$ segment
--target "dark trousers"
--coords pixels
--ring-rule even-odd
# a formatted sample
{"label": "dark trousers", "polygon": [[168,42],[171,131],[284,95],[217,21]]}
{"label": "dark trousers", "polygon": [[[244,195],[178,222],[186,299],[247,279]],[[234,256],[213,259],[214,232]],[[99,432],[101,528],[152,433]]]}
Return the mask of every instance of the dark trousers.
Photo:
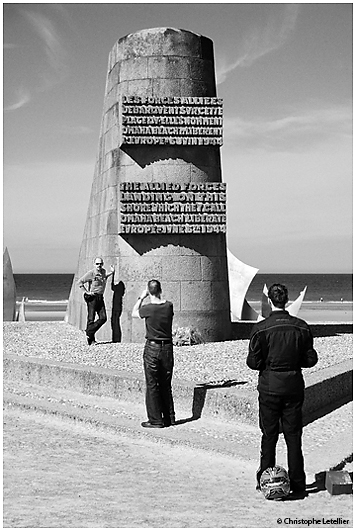
{"label": "dark trousers", "polygon": [[304,399],[304,394],[281,396],[259,392],[259,416],[260,428],[262,432],[260,466],[257,475],[258,482],[263,471],[270,467],[276,466],[276,447],[279,435],[279,426],[281,425],[287,447],[288,472],[291,484],[291,490],[304,490],[306,485],[306,481],[304,469],[304,462],[302,450],[302,407]]}
{"label": "dark trousers", "polygon": [[174,407],[171,384],[172,379],[174,362],[173,353],[173,344],[156,345],[146,342],[143,357],[146,386],[146,407],[148,420],[153,424],[169,426],[175,419]]}
{"label": "dark trousers", "polygon": [[[87,307],[88,311],[86,333],[89,338],[93,339],[95,338],[95,334],[99,329],[107,320],[105,305],[103,295],[95,295],[89,300],[87,300]],[[96,314],[98,314],[98,319],[95,321]]]}

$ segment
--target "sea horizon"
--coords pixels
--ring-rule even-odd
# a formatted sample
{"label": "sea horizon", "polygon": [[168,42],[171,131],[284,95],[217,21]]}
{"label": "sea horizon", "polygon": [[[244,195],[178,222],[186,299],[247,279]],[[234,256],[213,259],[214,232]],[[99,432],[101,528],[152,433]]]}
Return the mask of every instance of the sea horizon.
{"label": "sea horizon", "polygon": [[[301,274],[283,273],[257,273],[252,280],[245,297],[248,303],[259,313],[261,309],[262,296],[264,285],[270,286],[274,282],[282,282],[288,287],[290,303],[296,300],[300,293],[307,286],[306,293],[298,316],[312,322],[325,322],[329,321],[344,322],[352,322],[353,304],[353,292],[352,287],[353,275],[345,273],[340,274],[330,273],[317,274],[313,273]],[[28,274],[14,274],[16,290],[17,311],[20,311],[21,301],[25,301],[26,320],[64,320],[68,305],[74,274],[63,273],[55,274],[30,273]],[[110,297],[110,284],[107,285],[106,296]]]}
{"label": "sea horizon", "polygon": [[[353,273],[262,273],[258,272],[252,280],[246,294],[246,299],[250,302],[256,302],[261,301],[264,285],[268,286],[275,282],[279,282],[286,285],[289,291],[289,297],[291,301],[296,299],[302,290],[307,286],[304,303],[321,301],[328,302],[353,302]],[[14,273],[16,288],[17,300],[21,301],[24,297],[33,303],[43,304],[47,302],[52,304],[68,302],[71,288],[73,283],[74,273]]]}

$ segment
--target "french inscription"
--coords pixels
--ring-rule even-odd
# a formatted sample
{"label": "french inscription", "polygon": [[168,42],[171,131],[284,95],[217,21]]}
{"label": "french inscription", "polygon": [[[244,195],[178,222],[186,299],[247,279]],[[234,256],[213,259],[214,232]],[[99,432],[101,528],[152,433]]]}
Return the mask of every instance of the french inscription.
{"label": "french inscription", "polygon": [[122,100],[122,144],[170,145],[221,146],[223,142],[223,103],[221,98],[213,97],[150,97],[128,96],[123,95]]}
{"label": "french inscription", "polygon": [[172,183],[153,183],[125,182],[120,184],[120,233],[152,234],[173,233],[226,233],[226,183],[188,183],[184,184]]}

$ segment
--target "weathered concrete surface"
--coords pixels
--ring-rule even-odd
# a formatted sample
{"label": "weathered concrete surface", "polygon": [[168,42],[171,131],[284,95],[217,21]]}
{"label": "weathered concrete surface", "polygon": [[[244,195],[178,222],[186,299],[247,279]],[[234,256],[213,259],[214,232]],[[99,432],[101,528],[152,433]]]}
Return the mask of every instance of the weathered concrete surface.
{"label": "weathered concrete surface", "polygon": [[[309,324],[313,335],[313,337],[321,337],[347,333],[348,335],[353,333],[353,323],[339,323],[319,323]],[[251,334],[251,330],[256,323],[251,321],[242,321],[238,322],[232,322],[232,330],[231,339],[235,340],[240,339],[249,339]]]}
{"label": "weathered concrete surface", "polygon": [[353,395],[353,360],[348,360],[336,365],[323,369],[323,370],[305,374],[306,389],[305,394],[305,403],[303,409],[304,418],[310,422],[315,418],[318,412],[324,409],[333,408],[339,403],[347,399],[351,400]]}
{"label": "weathered concrete surface", "polygon": [[[4,413],[4,502],[3,507],[4,527],[33,528],[61,527],[66,528],[233,528],[338,527],[353,527],[352,495],[330,496],[321,482],[315,480],[316,475],[338,464],[352,452],[352,407],[347,405],[307,426],[304,431],[304,452],[309,496],[305,499],[278,503],[267,501],[255,489],[255,473],[258,463],[260,432],[237,424],[202,419],[161,430],[144,430],[140,425],[144,415],[143,403],[140,410],[134,410],[131,404],[95,397],[50,391],[42,396],[47,413],[36,410],[34,386],[26,386],[8,397],[13,403],[7,403]],[[278,463],[286,467],[285,445],[278,443]],[[79,415],[91,417],[92,422],[77,422]],[[336,518],[343,519],[343,525],[332,525]],[[318,525],[307,524],[314,519],[320,521]]]}
{"label": "weathered concrete surface", "polygon": [[[4,380],[22,381],[49,387],[74,391],[91,395],[103,396],[122,400],[143,401],[145,385],[142,375],[135,375],[118,371],[35,358],[28,358],[13,356],[6,356],[3,362]],[[173,379],[173,393],[176,406],[190,411],[193,418],[204,416],[226,420],[236,420],[249,424],[257,425],[258,419],[258,409],[257,392],[242,389],[237,385],[230,387],[197,386],[190,382],[181,381]],[[310,374],[305,374],[306,388],[306,397],[303,411],[305,425],[317,417],[320,412],[331,410],[335,407],[352,399],[352,381],[353,375],[352,360]]]}
{"label": "weathered concrete surface", "polygon": [[3,321],[14,321],[16,317],[16,287],[14,279],[12,265],[9,253],[7,248],[6,248],[3,255]]}
{"label": "weathered concrete surface", "polygon": [[[117,42],[110,53],[98,153],[86,223],[76,272],[69,300],[68,322],[84,330],[86,319],[86,306],[76,284],[80,276],[93,267],[93,259],[98,255],[104,257],[105,265],[116,264],[115,283],[123,282],[125,289],[121,316],[122,342],[134,342],[142,339],[144,331],[142,321],[131,317],[132,308],[150,278],[157,278],[162,282],[163,296],[174,303],[174,326],[198,328],[207,341],[218,341],[230,338],[230,308],[225,234],[182,234],[162,235],[118,234],[120,187],[123,182],[195,183],[222,182],[219,146],[210,146],[128,145],[120,147],[120,98],[124,95],[161,97],[174,96],[216,96],[213,47],[211,40],[188,31],[169,28],[155,28],[128,35]],[[110,319],[112,308],[112,293],[108,285],[105,297],[109,320],[98,333],[98,339],[107,340],[111,338]]]}

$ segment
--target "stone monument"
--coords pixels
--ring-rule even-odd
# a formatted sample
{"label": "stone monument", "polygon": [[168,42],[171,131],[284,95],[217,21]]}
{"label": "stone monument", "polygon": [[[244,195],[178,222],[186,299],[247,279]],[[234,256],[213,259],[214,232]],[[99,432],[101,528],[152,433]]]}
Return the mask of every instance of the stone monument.
{"label": "stone monument", "polygon": [[5,248],[3,255],[3,321],[14,321],[16,318],[16,288],[10,256],[7,248]]}
{"label": "stone monument", "polygon": [[[169,28],[157,28],[140,31],[119,39],[110,53],[98,152],[90,200],[78,264],[69,300],[67,321],[84,330],[87,312],[82,293],[77,286],[78,279],[92,267],[95,256],[103,256],[106,268],[115,264],[116,272],[112,287],[121,285],[122,301],[119,315],[123,342],[142,342],[144,338],[144,322],[131,317],[132,308],[150,278],[161,280],[164,297],[174,303],[174,326],[193,328],[202,334],[207,342],[230,339],[230,313],[226,237],[226,184],[222,182],[220,154],[223,125],[223,104],[216,91],[213,44],[210,39],[184,30]],[[98,339],[110,340],[113,292],[110,280],[104,296],[109,320],[98,333]]]}

